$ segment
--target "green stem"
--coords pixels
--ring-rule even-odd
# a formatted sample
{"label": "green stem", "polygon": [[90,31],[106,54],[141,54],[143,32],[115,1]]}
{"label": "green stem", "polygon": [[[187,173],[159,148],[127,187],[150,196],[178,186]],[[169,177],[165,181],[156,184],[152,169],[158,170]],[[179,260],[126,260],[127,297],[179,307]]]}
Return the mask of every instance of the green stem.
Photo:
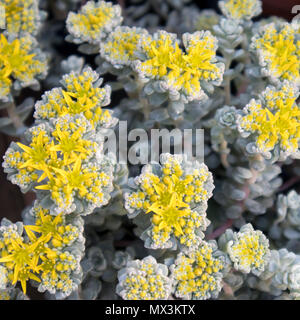
{"label": "green stem", "polygon": [[[229,76],[226,76],[225,83],[225,103],[226,105],[230,105],[231,101],[231,81]],[[228,71],[230,67],[231,62],[232,62],[231,58],[226,57],[225,67],[225,71]]]}
{"label": "green stem", "polygon": [[220,146],[220,150],[221,154],[220,156],[221,160],[220,158],[222,164],[226,169],[227,167],[228,169],[229,165],[227,158],[227,145],[228,145],[226,140],[225,140],[223,136],[222,137],[222,141]]}
{"label": "green stem", "polygon": [[[11,102],[7,108],[6,108],[8,115],[12,122],[15,128],[17,133],[21,131],[21,129],[27,128],[26,127],[23,122],[19,116],[17,112],[16,107],[14,102]],[[25,138],[22,136],[20,136],[20,140],[23,144],[25,142]]]}
{"label": "green stem", "polygon": [[7,108],[7,112],[9,117],[12,121],[13,124],[16,129],[17,130],[18,130],[24,127],[24,125],[22,121],[16,111],[16,107],[14,102],[11,102]]}

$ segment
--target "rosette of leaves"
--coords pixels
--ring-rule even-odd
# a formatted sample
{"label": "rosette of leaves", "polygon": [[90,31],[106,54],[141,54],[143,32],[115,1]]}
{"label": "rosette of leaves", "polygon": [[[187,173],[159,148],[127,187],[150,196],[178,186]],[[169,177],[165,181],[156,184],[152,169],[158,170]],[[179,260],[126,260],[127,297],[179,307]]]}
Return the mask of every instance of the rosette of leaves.
{"label": "rosette of leaves", "polygon": [[299,205],[300,198],[299,194],[295,190],[291,190],[287,195],[281,194],[278,195],[276,205],[276,210],[277,216],[270,228],[269,236],[273,239],[279,244],[283,246],[288,246],[293,243],[296,244],[299,242],[300,236],[300,203]]}
{"label": "rosette of leaves", "polygon": [[247,54],[246,48],[237,48],[243,43],[244,39],[244,30],[235,20],[227,19],[222,17],[217,24],[212,27],[213,33],[218,39],[219,49],[222,55],[223,61],[225,65],[225,70],[223,76],[224,80],[222,84],[225,104],[231,104],[231,81],[234,81],[238,91],[241,86],[241,82],[235,82],[236,79],[240,79],[242,76],[246,60]]}
{"label": "rosette of leaves", "polygon": [[271,254],[269,262],[266,267],[265,271],[257,278],[252,277],[248,279],[248,285],[253,288],[269,293],[274,296],[278,296],[285,292],[291,294],[295,294],[299,293],[300,287],[300,256],[292,252],[290,252],[285,248],[277,250],[271,250]]}
{"label": "rosette of leaves", "polygon": [[[12,143],[6,154],[5,160],[3,164],[4,168],[12,182],[18,184],[23,192],[33,189],[39,189],[38,198],[42,201],[42,205],[53,213],[68,212],[79,212],[84,215],[92,212],[96,207],[100,207],[99,199],[104,203],[108,203],[113,186],[112,182],[113,178],[114,158],[102,155],[103,136],[95,131],[85,117],[79,114],[74,117],[68,115],[34,126],[25,133],[25,138],[29,142],[29,146],[21,144]],[[96,191],[100,194],[93,201],[91,197]],[[96,178],[95,170],[100,173]],[[77,190],[76,196],[74,190]]]}

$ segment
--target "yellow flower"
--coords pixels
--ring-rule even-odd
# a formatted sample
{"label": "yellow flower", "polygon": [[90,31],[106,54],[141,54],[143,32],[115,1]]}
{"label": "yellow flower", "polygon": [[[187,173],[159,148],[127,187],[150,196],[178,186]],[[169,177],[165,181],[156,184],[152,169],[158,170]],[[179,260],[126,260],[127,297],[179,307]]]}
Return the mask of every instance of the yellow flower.
{"label": "yellow flower", "polygon": [[66,296],[70,294],[76,287],[74,281],[71,276],[73,272],[75,272],[78,267],[79,261],[69,251],[62,252],[55,249],[41,255],[41,263],[40,267],[41,273],[41,283],[40,287],[43,291],[47,290],[53,294],[57,292],[62,292]]}
{"label": "yellow flower", "polygon": [[63,162],[65,166],[75,161],[78,157],[78,156],[82,159],[84,159],[93,152],[96,152],[97,143],[82,139],[82,135],[86,128],[78,128],[75,132],[71,133],[68,131],[63,131],[60,125],[58,124],[52,134],[57,140],[57,144],[50,147],[50,151],[55,152],[61,152],[63,155]]}
{"label": "yellow flower", "polygon": [[185,162],[175,156],[164,154],[161,159],[162,167],[162,176],[154,175],[151,170],[151,166],[146,166],[141,175],[135,179],[138,187],[137,191],[125,195],[125,206],[130,214],[141,211],[151,215],[151,227],[148,233],[151,240],[151,247],[156,248],[169,247],[171,243],[170,239],[173,238],[177,239],[181,245],[191,248],[199,244],[201,240],[199,237],[201,234],[200,230],[205,230],[209,222],[206,218],[205,212],[206,206],[206,202],[209,198],[213,187],[211,176],[206,167],[199,164],[195,164],[194,168],[185,168]]}
{"label": "yellow flower", "polygon": [[296,101],[298,94],[297,88],[292,87],[286,82],[279,90],[269,86],[262,94],[262,101],[252,99],[248,105],[244,109],[244,116],[240,117],[238,121],[242,133],[244,131],[254,133],[256,137],[256,143],[259,151],[264,152],[272,151],[277,145],[281,151],[290,154],[298,152],[298,144],[300,140],[300,110],[296,103]]}
{"label": "yellow flower", "polygon": [[250,20],[251,18],[260,14],[262,10],[262,2],[259,0],[224,0],[226,1],[221,1],[219,2],[219,6],[223,14],[228,18],[239,20],[245,19],[246,20]]}
{"label": "yellow flower", "polygon": [[38,0],[3,0],[2,3],[5,9],[6,27],[8,33],[12,34],[29,33],[34,35],[37,31],[40,24],[40,20],[38,6]]}
{"label": "yellow flower", "polygon": [[122,65],[129,65],[135,60],[139,59],[137,53],[141,51],[140,44],[141,36],[145,36],[149,33],[145,29],[132,27],[123,26],[121,27],[117,27],[108,37],[105,42],[101,44],[101,56],[115,66]]}
{"label": "yellow flower", "polygon": [[74,12],[69,13],[67,20],[67,28],[70,34],[76,39],[76,43],[81,42],[100,43],[101,39],[109,34],[116,26],[120,25],[123,18],[121,16],[121,7],[118,5],[114,5],[110,2],[100,1],[96,2],[92,1],[88,1],[80,10],[78,14],[72,13]]}
{"label": "yellow flower", "polygon": [[169,298],[171,287],[171,282],[168,277],[168,270],[165,265],[157,263],[156,260],[151,255],[141,260],[134,260],[127,263],[126,267],[121,270],[118,277],[119,279],[119,283],[117,287],[117,292],[124,300],[163,300]]}
{"label": "yellow flower", "polygon": [[269,76],[273,82],[288,80],[299,85],[300,81],[300,42],[297,36],[297,32],[293,25],[288,23],[282,22],[284,23],[271,23],[261,28],[258,34],[253,37],[251,43],[250,47],[257,55],[262,69],[263,75]]}
{"label": "yellow flower", "polygon": [[192,34],[187,33],[183,35],[183,41],[186,53],[181,50],[174,34],[170,34],[164,31],[158,31],[151,40],[146,36],[142,41],[142,46],[146,56],[144,60],[135,62],[135,69],[139,72],[141,77],[164,81],[167,88],[183,93],[187,100],[202,99],[205,95],[201,86],[201,81],[211,82],[216,85],[220,84],[222,80],[224,69],[223,63],[216,63],[216,59],[217,39],[211,35],[209,31],[199,31]]}
{"label": "yellow flower", "polygon": [[0,70],[0,97],[3,97],[7,96],[10,92],[11,83],[12,83],[11,79],[9,77],[9,70],[7,70],[3,65]]}
{"label": "yellow flower", "polygon": [[1,86],[0,91],[7,95],[9,91],[7,86],[11,86],[11,79],[19,80],[22,86],[27,86],[36,82],[36,78],[45,76],[47,69],[46,59],[41,53],[36,50],[36,43],[35,39],[28,35],[22,37],[18,39],[8,40],[4,34],[1,34],[0,39],[0,84]]}
{"label": "yellow flower", "polygon": [[73,117],[68,114],[49,123],[43,123],[30,129],[26,133],[27,138],[30,142],[28,146],[20,143],[12,143],[11,147],[6,152],[3,166],[8,174],[8,179],[17,184],[25,191],[34,186],[38,189],[50,191],[51,197],[54,202],[51,210],[57,211],[58,214],[63,210],[68,213],[74,210],[74,203],[76,197],[88,205],[84,210],[86,214],[90,213],[96,206],[99,207],[108,202],[109,198],[109,194],[112,190],[112,179],[113,161],[105,157],[97,157],[98,152],[101,152],[102,146],[102,141],[99,137],[89,121],[82,115],[77,115]]}
{"label": "yellow flower", "polygon": [[22,156],[25,161],[19,167],[20,169],[25,168],[32,168],[44,172],[39,178],[38,182],[43,180],[45,178],[51,176],[48,163],[49,159],[53,157],[53,151],[51,154],[50,145],[50,141],[49,137],[46,132],[47,131],[42,130],[38,130],[37,135],[33,137],[32,141],[29,146],[27,146],[21,143],[17,142],[17,144],[24,152]]}
{"label": "yellow flower", "polygon": [[61,88],[55,88],[47,92],[42,96],[42,100],[36,103],[34,117],[38,119],[47,120],[64,116],[68,114],[73,115],[82,114],[96,128],[103,127],[107,128],[115,125],[117,120],[113,117],[111,115],[110,111],[101,109],[102,107],[108,105],[110,102],[110,97],[111,89],[107,85],[102,88],[98,87],[102,84],[102,79],[99,79],[99,75],[90,68],[88,67],[77,73],[73,72],[64,76],[62,83],[65,88],[65,91]]}
{"label": "yellow flower", "polygon": [[263,271],[268,260],[270,254],[269,247],[269,242],[262,232],[258,230],[254,231],[254,230],[251,224],[246,224],[241,228],[239,232],[233,234],[233,240],[230,240],[227,245],[227,250],[231,259],[234,263],[235,270],[236,269],[246,273],[252,272],[257,275]]}
{"label": "yellow flower", "polygon": [[177,257],[174,264],[170,267],[171,271],[171,277],[175,284],[175,293],[176,297],[188,299],[199,300],[208,299],[212,297],[216,298],[221,289],[221,285],[222,275],[220,271],[224,268],[222,260],[215,257],[216,245],[204,242],[196,249],[186,254],[180,253]]}
{"label": "yellow flower", "polygon": [[35,257],[35,250],[40,243],[41,239],[29,244],[25,243],[20,239],[11,239],[10,243],[11,249],[11,253],[3,256],[0,258],[0,263],[10,263],[6,266],[10,269],[13,269],[13,273],[12,284],[14,284],[18,281],[20,281],[22,286],[23,291],[26,295],[26,282],[29,278],[39,282],[41,280],[34,274],[33,274],[31,270],[37,271],[37,260]]}

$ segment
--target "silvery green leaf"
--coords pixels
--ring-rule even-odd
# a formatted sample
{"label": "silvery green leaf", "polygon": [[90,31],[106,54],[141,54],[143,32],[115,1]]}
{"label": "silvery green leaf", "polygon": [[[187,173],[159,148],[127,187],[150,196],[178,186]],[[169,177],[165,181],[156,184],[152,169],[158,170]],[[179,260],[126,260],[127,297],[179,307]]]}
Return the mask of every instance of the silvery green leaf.
{"label": "silvery green leaf", "polygon": [[134,81],[127,80],[125,84],[124,83],[124,87],[125,91],[131,93],[137,90],[137,83]]}
{"label": "silvery green leaf", "polygon": [[6,117],[1,117],[0,120],[0,128],[3,127],[7,126],[12,123],[12,120],[10,118]]}
{"label": "silvery green leaf", "polygon": [[167,102],[168,95],[165,93],[158,93],[156,92],[148,96],[149,102],[151,105],[155,106],[159,106],[165,102],[166,100]]}
{"label": "silvery green leaf", "polygon": [[29,88],[33,90],[33,91],[37,91],[41,90],[41,86],[39,82],[37,80],[36,82],[29,86]]}
{"label": "silvery green leaf", "polygon": [[99,276],[103,273],[107,266],[107,263],[102,251],[100,248],[94,246],[93,248],[88,249],[87,254],[88,259],[90,260],[93,266],[93,268],[90,272],[92,276],[98,277]]}
{"label": "silvery green leaf", "polygon": [[282,184],[282,178],[278,177],[278,178],[271,181],[270,182],[270,186],[274,189],[278,189]]}
{"label": "silvery green leaf", "polygon": [[184,110],[184,103],[181,101],[172,101],[174,102],[170,102],[168,106],[169,112],[172,114],[178,115],[182,113]]}
{"label": "silvery green leaf", "polygon": [[294,209],[298,209],[300,206],[300,197],[295,190],[292,190],[288,193],[287,198],[287,204],[289,208]]}
{"label": "silvery green leaf", "polygon": [[254,184],[250,184],[249,188],[253,197],[256,197],[264,194],[264,185],[263,187],[260,183],[256,183]]}
{"label": "silvery green leaf", "polygon": [[111,270],[107,269],[108,270],[105,270],[101,277],[103,281],[107,282],[111,282],[110,283],[116,280],[117,276],[116,272],[115,272]]}
{"label": "silvery green leaf", "polygon": [[225,56],[227,56],[232,59],[234,55],[235,50],[232,48],[222,48],[222,51]]}
{"label": "silvery green leaf", "polygon": [[280,239],[281,235],[281,229],[278,225],[274,225],[270,228],[269,232],[269,236],[273,239]]}
{"label": "silvery green leaf", "polygon": [[122,223],[122,222],[119,217],[114,216],[110,216],[109,218],[108,216],[105,222],[105,227],[106,225],[107,229],[111,230],[115,230],[119,229]]}
{"label": "silvery green leaf", "polygon": [[144,5],[138,6],[133,6],[130,8],[128,8],[133,10],[128,10],[131,14],[133,19],[139,18],[140,17],[144,15],[147,11],[149,7],[149,3],[145,3]]}
{"label": "silvery green leaf", "polygon": [[66,73],[70,73],[71,71],[75,71],[79,72],[82,70],[84,63],[84,59],[75,55],[71,55],[66,59],[61,62],[61,66],[65,74]]}
{"label": "silvery green leaf", "polygon": [[90,55],[99,53],[99,45],[95,45],[84,43],[86,44],[82,44],[78,47],[78,51],[85,54]]}
{"label": "silvery green leaf", "polygon": [[151,120],[160,121],[170,118],[169,117],[167,110],[164,108],[160,108],[152,111],[151,110],[149,117]]}
{"label": "silvery green leaf", "polygon": [[80,265],[81,263],[82,270],[84,275],[88,274],[89,272],[90,271],[91,271],[93,267],[92,263],[89,259],[85,258],[81,261]]}
{"label": "silvery green leaf", "polygon": [[229,197],[233,200],[240,201],[244,199],[246,195],[247,194],[243,191],[238,189],[235,189],[231,191],[229,196],[231,196]]}
{"label": "silvery green leaf", "polygon": [[266,209],[260,202],[250,199],[246,199],[245,201],[245,205],[248,210],[253,213],[258,215],[260,214],[264,214],[266,210]]}
{"label": "silvery green leaf", "polygon": [[131,255],[130,257],[129,253],[121,251],[117,251],[115,254],[114,259],[112,262],[112,266],[117,269],[120,269],[125,267],[127,263],[131,258]]}
{"label": "silvery green leaf", "polygon": [[209,94],[213,94],[214,90],[214,86],[206,81],[201,81],[201,85],[203,89],[203,90]]}
{"label": "silvery green leaf", "polygon": [[237,49],[239,50],[235,50],[235,52],[233,56],[233,59],[240,59],[245,57],[246,52],[242,49]]}
{"label": "silvery green leaf", "polygon": [[4,101],[6,102],[2,101],[0,103],[0,110],[3,109],[5,109],[9,107],[10,103],[14,102],[12,100],[10,101]]}
{"label": "silvery green leaf", "polygon": [[251,170],[250,170],[246,168],[241,167],[237,166],[239,167],[236,167],[236,171],[235,174],[236,174],[242,178],[244,179],[248,179],[252,178],[253,174],[252,174]]}
{"label": "silvery green leaf", "polygon": [[278,219],[276,219],[276,223],[278,223],[284,220],[286,216],[287,212],[288,205],[287,202],[287,197],[281,194],[280,194],[277,199],[277,207]]}
{"label": "silvery green leaf", "polygon": [[300,237],[300,232],[291,228],[287,228],[283,231],[283,235],[284,234],[286,238],[291,239],[299,239]]}
{"label": "silvery green leaf", "polygon": [[152,83],[152,86],[155,92],[161,93],[165,93],[166,91],[166,84],[162,81],[156,81]]}
{"label": "silvery green leaf", "polygon": [[82,289],[83,287],[81,294],[83,299],[86,300],[95,300],[99,294],[101,290],[102,286],[101,281],[92,277],[88,277],[82,284]]}
{"label": "silvery green leaf", "polygon": [[255,78],[259,78],[261,77],[260,68],[255,66],[256,67],[252,67],[248,68],[247,69],[246,73],[247,71],[248,76],[251,76]]}
{"label": "silvery green leaf", "polygon": [[240,217],[242,213],[243,210],[242,210],[241,206],[235,205],[233,205],[229,207],[226,210],[226,216],[231,219],[236,219]]}
{"label": "silvery green leaf", "polygon": [[243,284],[244,280],[242,275],[230,273],[228,273],[224,278],[224,280],[233,290],[234,291],[238,290]]}
{"label": "silvery green leaf", "polygon": [[4,126],[0,127],[0,132],[1,132],[7,135],[12,136],[22,136],[27,128],[25,127],[21,128],[17,130],[13,124],[11,124]]}
{"label": "silvery green leaf", "polygon": [[146,95],[150,95],[154,93],[154,89],[152,85],[152,82],[148,82],[150,83],[147,83],[143,89],[143,91],[144,91]]}
{"label": "silvery green leaf", "polygon": [[224,75],[224,79],[229,78],[229,79],[233,79],[234,73],[234,69],[229,69],[225,71],[223,77]]}

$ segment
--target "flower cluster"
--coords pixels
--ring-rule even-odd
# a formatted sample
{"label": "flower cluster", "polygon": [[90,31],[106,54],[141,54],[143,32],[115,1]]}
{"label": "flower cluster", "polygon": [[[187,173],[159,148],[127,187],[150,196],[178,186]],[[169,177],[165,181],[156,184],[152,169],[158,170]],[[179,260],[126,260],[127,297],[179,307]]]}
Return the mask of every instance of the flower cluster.
{"label": "flower cluster", "polygon": [[141,212],[145,214],[151,213],[151,225],[142,236],[145,240],[145,246],[155,249],[160,248],[169,248],[174,246],[175,238],[184,247],[191,248],[199,245],[204,235],[201,231],[205,231],[209,223],[206,217],[207,200],[212,196],[213,184],[212,176],[205,165],[195,161],[191,162],[187,161],[186,157],[179,155],[162,154],[160,158],[161,166],[158,167],[147,165],[143,168],[141,175],[135,178],[135,185],[137,190],[135,192],[125,193],[125,207],[129,213],[129,217],[133,218]]}
{"label": "flower cluster", "polygon": [[122,26],[115,28],[114,30],[101,45],[101,56],[106,60],[116,67],[131,66],[133,61],[138,60],[142,52],[141,43],[141,39],[148,36],[149,37],[147,30],[141,28]]}
{"label": "flower cluster", "polygon": [[299,33],[299,27],[296,23],[278,22],[274,22],[261,27],[251,41],[250,48],[257,56],[259,60],[259,63],[262,69],[262,75],[269,77],[272,82],[277,83],[286,80],[290,81],[298,85],[300,84],[300,56]]}
{"label": "flower cluster", "polygon": [[198,31],[192,34],[186,33],[183,36],[183,43],[185,48],[185,52],[180,48],[175,34],[168,33],[164,31],[160,30],[151,37],[147,36],[142,39],[142,49],[145,55],[144,59],[135,61],[134,68],[138,73],[143,82],[147,82],[151,80],[159,82],[162,90],[171,92],[170,93],[176,101],[180,96],[184,101],[200,100],[206,96],[201,85],[202,81],[216,85],[220,85],[223,78],[224,68],[224,64],[217,61],[216,55],[217,45],[217,39],[211,35],[210,31]]}
{"label": "flower cluster", "polygon": [[24,226],[27,237],[23,234],[23,226],[21,223],[13,224],[6,220],[2,220],[2,225],[0,228],[0,248],[1,278],[1,289],[6,289],[20,281],[22,286],[23,292],[26,293],[26,282],[31,279],[39,283],[39,291],[49,290],[52,294],[56,292],[62,296],[69,295],[77,286],[80,282],[81,269],[79,264],[83,254],[84,246],[84,239],[82,235],[83,229],[83,221],[79,216],[69,215],[66,217],[62,214],[55,216],[50,215],[49,210],[43,208],[37,200],[28,214],[35,224]]}
{"label": "flower cluster", "polygon": [[[7,256],[18,248],[18,244],[23,242],[22,234],[23,230],[23,226],[22,223],[11,224],[7,219],[3,219],[0,228],[0,246],[1,258]],[[1,290],[5,290],[9,282],[17,283],[18,274],[14,275],[14,264],[15,263],[11,262],[1,266]],[[24,286],[24,281],[22,285]],[[21,260],[21,253],[20,258]],[[25,249],[24,252],[25,254]]]}
{"label": "flower cluster", "polygon": [[227,242],[227,251],[231,260],[233,261],[235,269],[240,271],[244,273],[249,273],[251,272],[257,275],[264,271],[265,267],[268,262],[270,257],[269,242],[263,233],[259,230],[254,230],[251,224],[247,224],[242,227],[238,233],[233,233],[229,229],[226,236],[228,239],[230,233],[232,239]]}
{"label": "flower cluster", "polygon": [[262,2],[259,0],[224,0],[226,1],[221,1],[218,3],[220,8],[222,12],[227,18],[237,20],[250,20],[254,17],[258,15],[262,12]]}
{"label": "flower cluster", "polygon": [[62,213],[56,216],[51,215],[49,209],[45,209],[41,204],[40,200],[36,200],[33,206],[26,214],[25,218],[23,219],[27,222],[31,223],[25,226],[26,232],[31,234],[33,238],[32,232],[38,233],[42,236],[46,236],[51,233],[51,239],[47,244],[49,248],[60,250],[63,250],[72,245],[74,245],[75,241],[82,243],[85,241],[82,235],[83,229],[83,220],[79,216],[72,214],[66,215]]}
{"label": "flower cluster", "polygon": [[257,150],[262,153],[266,153],[275,152],[283,156],[287,156],[291,155],[296,157],[299,152],[298,147],[300,135],[299,126],[300,122],[300,110],[296,103],[299,93],[296,87],[289,84],[289,82],[284,82],[280,88],[276,88],[271,86],[267,87],[265,91],[263,91],[258,100],[252,99],[244,109],[244,114],[238,117],[238,123],[239,129],[244,137],[246,137],[253,133]]}
{"label": "flower cluster", "polygon": [[107,106],[110,102],[111,88],[106,84],[102,89],[100,86],[103,80],[98,74],[89,67],[85,67],[81,72],[71,72],[70,74],[64,75],[61,82],[64,88],[55,88],[47,92],[43,95],[41,100],[36,103],[34,116],[38,121],[43,120],[49,121],[49,120],[67,115],[76,116],[74,115],[80,114],[84,115],[87,120],[91,122],[92,126],[97,130],[101,128],[108,128],[112,127],[117,123],[117,119],[112,116],[112,111],[106,109],[102,109],[103,106]]}
{"label": "flower cluster", "polygon": [[217,255],[217,247],[215,242],[211,241],[212,242],[204,242],[196,249],[186,254],[180,253],[177,257],[174,264],[170,266],[171,273],[171,277],[174,282],[175,291],[175,296],[179,298],[201,300],[217,297],[222,288],[222,277],[223,279],[222,271],[224,264],[222,257]]}
{"label": "flower cluster", "polygon": [[40,282],[38,290],[42,292],[46,290],[53,294],[55,293],[59,296],[64,297],[69,295],[80,283],[81,272],[80,263],[84,250],[84,244],[85,240],[83,236],[83,219],[79,216],[75,214],[70,214],[66,215],[62,213],[56,216],[51,215],[49,210],[44,208],[39,201],[35,201],[34,205],[28,213],[26,219],[32,220],[33,224],[25,226],[26,232],[34,239],[37,233],[39,237],[50,237],[48,242],[37,247],[36,251],[39,252],[39,272]]}
{"label": "flower cluster", "polygon": [[92,1],[88,1],[80,10],[77,14],[73,12],[69,13],[68,17],[66,22],[68,31],[73,38],[72,41],[76,43],[80,43],[87,42],[92,44],[96,44],[100,43],[101,39],[106,37],[115,27],[121,24],[123,18],[121,16],[121,7],[118,5],[114,5],[110,2],[100,1],[96,2]]}
{"label": "flower cluster", "polygon": [[14,89],[18,89],[36,84],[38,79],[41,79],[45,77],[47,70],[47,60],[45,55],[38,49],[36,40],[28,34],[19,38],[15,38],[14,36],[1,34],[0,37],[0,98],[5,98],[10,92],[13,83],[14,85]]}
{"label": "flower cluster", "polygon": [[168,269],[166,265],[155,262],[157,261],[151,255],[141,260],[128,261],[126,267],[120,270],[118,274],[119,283],[116,289],[117,293],[125,300],[167,300],[171,292],[171,281],[168,277]]}
{"label": "flower cluster", "polygon": [[40,13],[38,7],[38,0],[3,0],[2,2],[5,12],[6,29],[9,34],[16,34],[29,33],[35,35],[37,32],[40,25],[40,18],[41,20]]}
{"label": "flower cluster", "polygon": [[[29,142],[29,146],[19,143],[13,143],[4,156],[4,160],[3,167],[8,174],[8,179],[20,186],[25,191],[34,185],[40,190],[49,190],[53,203],[51,207],[51,212],[73,212],[75,209],[83,214],[88,214],[92,212],[95,207],[100,207],[108,202],[112,188],[112,176],[113,166],[111,162],[108,158],[101,154],[102,142],[102,136],[97,135],[90,122],[83,115],[79,114],[73,117],[68,114],[48,123],[43,123],[28,129],[26,134]],[[78,199],[83,204],[76,204]]]}

